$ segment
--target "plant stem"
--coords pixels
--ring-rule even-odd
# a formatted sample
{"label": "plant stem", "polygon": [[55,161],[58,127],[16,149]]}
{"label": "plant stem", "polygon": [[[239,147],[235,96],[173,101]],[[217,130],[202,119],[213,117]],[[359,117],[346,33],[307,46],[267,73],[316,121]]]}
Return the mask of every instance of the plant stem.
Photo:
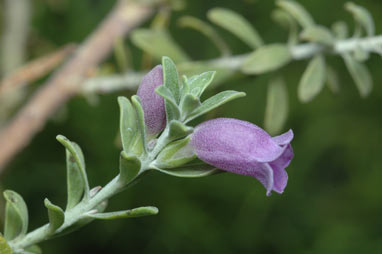
{"label": "plant stem", "polygon": [[[369,52],[372,52],[382,54],[382,35],[364,38],[351,38],[335,42],[332,48],[326,47],[317,43],[306,43],[295,45],[290,48],[293,60],[301,60],[310,58],[319,53],[323,53],[340,55],[349,52],[353,51],[359,48]],[[147,73],[139,72],[130,72],[120,75],[102,76],[89,79],[84,84],[82,92],[87,93],[99,93],[114,92],[118,90],[136,90],[142,78]],[[220,68],[239,71],[243,63],[250,53],[242,54],[242,55],[228,56],[209,60],[188,62],[179,64],[178,67],[180,72],[187,67],[184,66],[197,65],[207,66],[210,68]]]}
{"label": "plant stem", "polygon": [[9,244],[13,250],[17,253],[17,251],[21,250],[27,247],[48,239],[53,237],[73,225],[80,220],[86,217],[86,213],[94,209],[98,205],[112,196],[118,193],[137,179],[138,177],[135,178],[130,182],[126,185],[121,185],[118,181],[119,175],[113,179],[93,197],[87,200],[81,201],[78,205],[71,209],[65,212],[65,221],[63,225],[52,235],[48,229],[50,224],[46,224],[38,228],[22,237],[17,238],[9,242]]}

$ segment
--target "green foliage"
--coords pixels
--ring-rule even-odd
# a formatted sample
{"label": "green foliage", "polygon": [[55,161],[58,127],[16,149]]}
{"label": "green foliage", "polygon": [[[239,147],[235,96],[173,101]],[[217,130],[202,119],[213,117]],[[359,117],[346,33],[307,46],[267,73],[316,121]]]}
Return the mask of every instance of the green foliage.
{"label": "green foliage", "polygon": [[280,68],[288,63],[292,60],[292,55],[291,55],[289,47],[283,44],[271,44],[262,47],[256,50],[248,56],[242,66],[242,72],[249,74],[261,74],[267,72],[276,70]]}
{"label": "green foliage", "polygon": [[324,85],[325,81],[325,73],[326,69],[324,56],[318,55],[312,59],[309,63],[300,81],[298,88],[298,93],[299,99],[303,102],[308,102],[312,100],[322,89]]}
{"label": "green foliage", "polygon": [[48,210],[49,222],[49,230],[51,234],[55,232],[57,229],[61,227],[61,226],[64,222],[65,218],[64,211],[59,207],[53,204],[47,199],[45,199],[44,202],[45,206]]}
{"label": "green foliage", "polygon": [[13,240],[18,237],[21,237],[25,235],[28,229],[28,210],[26,205],[23,199],[19,194],[15,192],[10,190],[6,190],[3,194],[6,201],[5,214],[4,237],[7,241]]}
{"label": "green foliage", "polygon": [[296,19],[296,20],[302,27],[307,28],[314,25],[314,21],[313,19],[307,10],[300,4],[295,1],[287,0],[279,0],[276,2],[277,6],[278,6],[287,12]]}
{"label": "green foliage", "polygon": [[105,213],[101,213],[87,214],[86,216],[91,218],[105,220],[110,220],[126,218],[133,218],[146,216],[155,215],[159,212],[158,208],[150,206],[146,206],[148,207],[142,207],[136,208],[129,210],[113,212]]}
{"label": "green foliage", "polygon": [[0,253],[5,254],[12,254],[13,252],[12,250],[3,236],[0,233]]}
{"label": "green foliage", "polygon": [[231,10],[222,8],[215,8],[210,10],[207,15],[210,20],[216,24],[224,28],[234,34],[242,40],[251,47],[255,49],[256,48],[262,46],[263,42],[257,31],[255,29],[244,17],[238,14]]}
{"label": "green foliage", "polygon": [[283,79],[281,77],[278,77],[271,79],[267,89],[267,99],[265,112],[264,127],[271,135],[275,135],[280,133],[283,127],[288,115],[288,95],[286,86]]}

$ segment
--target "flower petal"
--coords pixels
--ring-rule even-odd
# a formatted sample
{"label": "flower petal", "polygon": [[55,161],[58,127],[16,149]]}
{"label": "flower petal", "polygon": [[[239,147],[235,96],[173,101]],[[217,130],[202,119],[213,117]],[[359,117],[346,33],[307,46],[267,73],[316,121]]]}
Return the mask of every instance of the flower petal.
{"label": "flower petal", "polygon": [[260,181],[266,189],[266,195],[269,196],[271,195],[271,192],[274,188],[274,173],[272,169],[268,164],[269,163],[262,163],[264,164],[260,164],[255,170],[252,169],[248,175],[254,177]]}
{"label": "flower petal", "polygon": [[[225,118],[218,118],[202,123],[196,127],[192,139],[192,144],[198,157],[210,164],[209,160],[225,162],[226,165],[229,161],[241,163],[268,162],[275,160],[283,153],[284,148],[280,147],[277,143],[273,141],[269,134],[257,126],[248,122],[235,119]],[[212,164],[212,165],[219,166],[219,165]]]}
{"label": "flower petal", "polygon": [[278,159],[274,161],[269,163],[269,166],[272,168],[274,177],[274,183],[273,190],[281,194],[284,190],[287,184],[288,179],[288,175],[286,171],[285,170],[286,167],[288,167],[294,155],[292,147],[289,143],[284,152]]}
{"label": "flower petal", "polygon": [[278,136],[272,138],[274,142],[275,142],[280,145],[285,145],[290,143],[294,136],[293,131],[290,129],[289,131],[285,133]]}
{"label": "flower petal", "polygon": [[147,74],[144,77],[138,89],[137,94],[140,98],[142,103],[142,107],[144,112],[145,123],[147,128],[147,132],[149,135],[156,134],[163,130],[165,126],[166,122],[166,116],[164,103],[164,99],[155,92],[155,88],[163,84],[163,71],[161,65],[157,65]]}

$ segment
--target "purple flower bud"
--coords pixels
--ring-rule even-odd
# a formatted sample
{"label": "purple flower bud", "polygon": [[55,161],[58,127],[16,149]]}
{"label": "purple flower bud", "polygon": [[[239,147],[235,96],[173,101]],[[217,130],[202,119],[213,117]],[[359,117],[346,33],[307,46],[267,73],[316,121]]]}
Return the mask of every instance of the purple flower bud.
{"label": "purple flower bud", "polygon": [[293,138],[293,134],[292,130],[273,138],[267,133],[256,125],[248,122],[235,119],[225,118],[219,118],[204,122],[196,127],[191,139],[191,144],[196,154],[201,160],[218,168],[234,173],[255,177],[262,183],[267,190],[267,195],[271,195],[271,190],[281,194],[286,186],[288,178],[285,168],[288,166],[294,155],[290,143]]}
{"label": "purple flower bud", "polygon": [[142,81],[138,89],[137,94],[140,97],[144,114],[145,122],[147,129],[147,135],[154,135],[160,132],[165,128],[166,122],[166,117],[164,101],[163,97],[162,97],[155,92],[155,89],[159,86],[163,84],[163,74],[161,65],[156,65],[150,72],[144,76]]}

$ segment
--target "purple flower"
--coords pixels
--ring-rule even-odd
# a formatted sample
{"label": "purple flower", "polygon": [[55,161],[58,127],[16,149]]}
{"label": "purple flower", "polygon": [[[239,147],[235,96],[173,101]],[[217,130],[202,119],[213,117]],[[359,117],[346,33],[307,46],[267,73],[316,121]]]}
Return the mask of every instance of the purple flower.
{"label": "purple flower", "polygon": [[257,126],[248,122],[235,119],[225,118],[219,118],[204,122],[196,127],[191,139],[191,144],[197,156],[205,162],[223,170],[238,174],[255,177],[263,184],[267,191],[268,197],[271,193],[271,190],[281,194],[286,186],[288,178],[285,168],[288,166],[294,155],[290,143],[293,138],[293,132],[291,130],[279,136],[273,137]]}
{"label": "purple flower", "polygon": [[156,65],[150,72],[144,76],[142,81],[138,89],[137,94],[140,97],[144,114],[145,122],[147,129],[148,135],[154,135],[160,132],[165,128],[166,122],[166,117],[164,101],[163,97],[162,97],[155,92],[155,89],[159,86],[163,84],[163,74],[161,65]]}

